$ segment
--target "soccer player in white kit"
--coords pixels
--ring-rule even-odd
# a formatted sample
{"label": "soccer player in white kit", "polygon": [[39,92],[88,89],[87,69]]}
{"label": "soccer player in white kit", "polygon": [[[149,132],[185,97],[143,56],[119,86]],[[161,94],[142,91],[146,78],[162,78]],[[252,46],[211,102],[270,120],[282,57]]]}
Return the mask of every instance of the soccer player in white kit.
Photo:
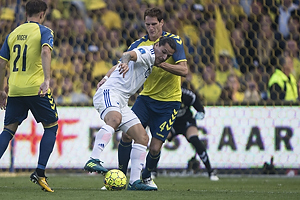
{"label": "soccer player in white kit", "polygon": [[176,50],[176,44],[173,38],[167,37],[161,37],[160,40],[153,45],[149,46],[141,46],[128,52],[123,53],[120,63],[112,68],[98,84],[96,94],[94,95],[93,102],[94,106],[100,115],[100,118],[104,120],[106,124],[97,132],[93,149],[89,160],[84,167],[84,169],[90,172],[106,173],[108,170],[101,165],[100,157],[103,150],[110,140],[113,134],[118,128],[133,138],[134,142],[130,156],[131,160],[131,170],[129,183],[127,189],[130,190],[156,190],[158,189],[144,184],[140,179],[140,174],[145,162],[146,151],[149,138],[139,119],[128,106],[128,100],[143,84],[151,72],[153,67],[154,66],[159,67],[161,63],[167,60]]}

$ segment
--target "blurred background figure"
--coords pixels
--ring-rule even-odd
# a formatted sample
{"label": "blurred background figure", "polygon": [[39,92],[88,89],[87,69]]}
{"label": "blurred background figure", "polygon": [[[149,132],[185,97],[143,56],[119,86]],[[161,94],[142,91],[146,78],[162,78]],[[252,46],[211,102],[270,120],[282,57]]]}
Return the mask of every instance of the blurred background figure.
{"label": "blurred background figure", "polygon": [[292,75],[293,65],[293,61],[291,57],[287,55],[279,58],[279,65],[272,76],[271,77],[268,84],[270,96],[270,99],[276,101],[281,100],[285,101],[296,102],[298,99],[298,93],[297,82],[293,74]]}
{"label": "blurred background figure", "polygon": [[216,73],[213,65],[212,64],[210,65],[205,66],[202,73],[203,83],[199,89],[199,93],[204,102],[209,103],[215,103],[219,100],[221,93],[222,88],[220,84],[217,82],[216,81]]}
{"label": "blurred background figure", "polygon": [[279,7],[279,13],[276,17],[275,21],[278,25],[278,30],[285,38],[289,33],[289,31],[288,22],[292,12],[293,11],[296,9],[298,9],[298,5],[294,3],[293,4],[293,0],[281,0],[281,4]]}
{"label": "blurred background figure", "polygon": [[230,55],[228,51],[224,50],[219,53],[219,64],[216,69],[216,81],[223,87],[224,87],[230,74],[234,74],[238,77],[241,77],[242,75],[242,74],[239,69],[235,68],[233,65],[233,59]]}
{"label": "blurred background figure", "polygon": [[241,85],[237,75],[235,74],[229,74],[227,78],[226,84],[222,90],[222,92],[220,96],[220,100],[221,100],[228,103],[229,102],[238,103],[243,102],[245,95],[241,87]]}
{"label": "blurred background figure", "polygon": [[252,103],[257,103],[261,101],[261,97],[260,92],[258,88],[257,82],[256,82],[253,74],[249,73],[245,75],[246,86],[246,90],[244,92],[244,98],[243,102]]}

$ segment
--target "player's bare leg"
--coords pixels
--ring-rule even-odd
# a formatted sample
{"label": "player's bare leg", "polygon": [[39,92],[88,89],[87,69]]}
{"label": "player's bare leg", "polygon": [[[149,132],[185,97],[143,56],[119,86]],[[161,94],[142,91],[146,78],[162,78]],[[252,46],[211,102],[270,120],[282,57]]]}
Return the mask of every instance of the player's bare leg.
{"label": "player's bare leg", "polygon": [[114,111],[110,111],[105,115],[104,120],[106,124],[106,125],[102,126],[100,130],[97,132],[93,149],[91,155],[91,159],[85,164],[84,169],[90,172],[96,172],[100,173],[105,174],[108,170],[101,165],[100,156],[104,149],[111,139],[113,134],[118,126],[120,125],[122,117],[120,112]]}
{"label": "player's bare leg", "polygon": [[143,169],[145,163],[146,151],[149,138],[145,130],[141,124],[140,123],[131,127],[127,132],[128,135],[134,139],[134,143],[132,146],[131,155],[130,153],[131,163],[131,168],[129,184],[127,189],[130,190],[147,190],[145,191],[153,190],[157,190],[157,188],[149,186],[143,183],[140,179],[141,174],[141,170]]}

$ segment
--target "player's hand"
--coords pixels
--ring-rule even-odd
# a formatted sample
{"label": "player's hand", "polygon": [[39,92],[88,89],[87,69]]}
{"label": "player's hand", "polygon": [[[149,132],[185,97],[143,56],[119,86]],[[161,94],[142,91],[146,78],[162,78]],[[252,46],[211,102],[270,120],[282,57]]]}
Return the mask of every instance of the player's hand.
{"label": "player's hand", "polygon": [[123,74],[123,79],[125,76],[125,75],[129,70],[128,64],[124,63],[120,63],[118,67],[119,67],[119,73],[122,74]]}
{"label": "player's hand", "polygon": [[203,112],[197,112],[195,116],[195,119],[198,120],[203,120],[205,116],[205,113]]}
{"label": "player's hand", "polygon": [[49,81],[44,81],[41,85],[38,92],[38,95],[40,95],[40,97],[44,97],[48,92],[49,88]]}
{"label": "player's hand", "polygon": [[4,91],[0,91],[0,108],[1,110],[5,110],[6,109],[6,105],[7,101],[6,102],[7,98],[7,93]]}

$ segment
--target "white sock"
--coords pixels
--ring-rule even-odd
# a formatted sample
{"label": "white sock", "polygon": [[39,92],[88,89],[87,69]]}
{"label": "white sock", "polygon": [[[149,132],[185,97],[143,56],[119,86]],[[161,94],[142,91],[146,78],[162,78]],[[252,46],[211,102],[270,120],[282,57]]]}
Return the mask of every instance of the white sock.
{"label": "white sock", "polygon": [[141,172],[142,168],[144,167],[146,156],[146,152],[147,146],[146,146],[139,144],[134,143],[132,146],[131,155],[130,153],[131,163],[131,167],[130,178],[129,183],[131,184],[137,180],[140,180]]}
{"label": "white sock", "polygon": [[98,159],[100,159],[100,155],[106,146],[109,142],[112,137],[112,136],[115,131],[112,127],[108,125],[105,125],[101,127],[101,128],[96,134],[94,145],[91,155],[91,158]]}

